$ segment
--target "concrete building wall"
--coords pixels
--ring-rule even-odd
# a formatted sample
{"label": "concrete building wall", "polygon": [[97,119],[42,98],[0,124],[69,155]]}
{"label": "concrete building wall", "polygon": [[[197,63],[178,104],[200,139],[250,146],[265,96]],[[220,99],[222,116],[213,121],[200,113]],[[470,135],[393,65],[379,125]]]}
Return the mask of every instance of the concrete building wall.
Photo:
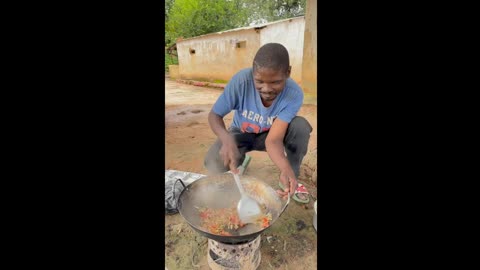
{"label": "concrete building wall", "polygon": [[[304,17],[298,17],[269,24],[259,29],[252,27],[211,34],[177,41],[177,48],[179,64],[179,77],[182,79],[190,79],[210,81],[228,81],[235,73],[244,68],[251,67],[253,62],[254,57],[261,45],[271,42],[280,43],[286,47],[289,52],[292,71],[291,78],[301,84],[302,78],[302,71],[303,45],[305,21]],[[240,48],[237,48],[237,42],[240,42]],[[195,50],[195,53],[191,53],[190,50]]]}
{"label": "concrete building wall", "polygon": [[299,17],[297,18],[293,18],[283,22],[269,25],[261,30],[260,39],[261,46],[267,43],[279,43],[285,46],[289,52],[290,64],[292,67],[291,78],[301,85],[302,83],[302,63],[303,57],[304,37],[305,21],[304,17]]}
{"label": "concrete building wall", "polygon": [[[260,35],[253,29],[245,29],[237,31],[206,35],[177,42],[177,49],[179,61],[179,74],[182,79],[191,79],[211,81],[219,80],[220,81],[229,81],[233,75],[241,69],[252,66],[252,62],[260,43]],[[241,48],[237,48],[237,42],[240,42]],[[191,49],[195,50],[195,54],[190,52]]]}
{"label": "concrete building wall", "polygon": [[316,104],[317,98],[317,0],[307,0],[306,7],[305,23],[304,40],[303,52],[302,71],[302,88],[304,92],[305,98],[305,103],[310,104]]}
{"label": "concrete building wall", "polygon": [[179,66],[177,65],[169,65],[169,72],[170,78],[175,79],[179,78]]}

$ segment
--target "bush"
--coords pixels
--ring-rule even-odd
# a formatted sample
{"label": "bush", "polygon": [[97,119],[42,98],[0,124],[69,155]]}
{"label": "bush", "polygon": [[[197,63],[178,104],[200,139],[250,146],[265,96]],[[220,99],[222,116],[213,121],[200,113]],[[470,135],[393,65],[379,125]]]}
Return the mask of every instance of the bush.
{"label": "bush", "polygon": [[168,65],[178,65],[178,58],[175,56],[168,54],[165,50],[165,72],[168,72],[169,70]]}

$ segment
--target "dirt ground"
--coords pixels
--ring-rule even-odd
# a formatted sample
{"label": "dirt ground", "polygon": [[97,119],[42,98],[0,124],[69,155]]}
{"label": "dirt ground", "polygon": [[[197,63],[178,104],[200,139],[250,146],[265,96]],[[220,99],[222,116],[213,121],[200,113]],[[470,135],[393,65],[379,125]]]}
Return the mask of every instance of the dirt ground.
{"label": "dirt ground", "polygon": [[[308,204],[304,205],[292,200],[286,210],[278,220],[262,234],[261,251],[261,262],[258,269],[317,269],[317,235],[312,223],[314,213],[313,204],[316,199],[316,180],[312,180],[312,175],[316,167],[316,147],[317,129],[316,125],[317,111],[316,106],[310,105],[303,105],[298,115],[305,117],[313,127],[309,144],[309,151],[305,157],[302,166],[299,181],[304,184],[312,195]],[[203,174],[208,174],[203,165],[203,159],[210,146],[217,138],[208,126],[207,115],[216,100],[223,90],[178,83],[167,77],[165,81],[166,90],[165,97],[165,169],[186,171]],[[207,262],[207,239],[191,229],[179,214],[165,216],[165,256],[166,260],[165,265],[169,270],[182,269],[209,269]],[[278,187],[279,171],[265,152],[254,151],[249,153],[252,159],[245,174],[251,175],[268,183],[274,188]],[[225,117],[227,128],[232,121],[233,112]]]}

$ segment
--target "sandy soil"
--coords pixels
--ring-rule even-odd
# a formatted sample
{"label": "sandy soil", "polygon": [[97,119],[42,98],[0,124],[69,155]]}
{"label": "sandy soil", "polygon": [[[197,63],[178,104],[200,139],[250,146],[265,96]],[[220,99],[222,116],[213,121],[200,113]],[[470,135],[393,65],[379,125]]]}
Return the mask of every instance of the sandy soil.
{"label": "sandy soil", "polygon": [[[178,83],[166,77],[165,109],[165,169],[188,171],[203,174],[208,174],[203,165],[203,159],[211,144],[215,141],[216,137],[208,126],[207,115],[216,100],[223,90],[214,88],[200,87]],[[283,215],[268,229],[262,235],[261,251],[262,257],[259,269],[316,269],[317,235],[312,225],[312,221],[314,213],[313,203],[316,198],[316,184],[312,179],[312,175],[316,166],[316,142],[317,132],[316,121],[317,113],[316,106],[304,105],[298,113],[309,121],[313,128],[309,145],[309,152],[303,162],[299,179],[305,185],[312,195],[310,203],[303,205],[292,200]],[[166,266],[169,270],[182,269],[209,269],[207,262],[207,249],[206,238],[192,230],[179,214],[166,216],[165,237],[165,245]],[[245,174],[250,175],[267,182],[273,187],[277,188],[279,171],[265,152],[249,152],[252,160]],[[227,126],[232,122],[233,112],[225,117]]]}

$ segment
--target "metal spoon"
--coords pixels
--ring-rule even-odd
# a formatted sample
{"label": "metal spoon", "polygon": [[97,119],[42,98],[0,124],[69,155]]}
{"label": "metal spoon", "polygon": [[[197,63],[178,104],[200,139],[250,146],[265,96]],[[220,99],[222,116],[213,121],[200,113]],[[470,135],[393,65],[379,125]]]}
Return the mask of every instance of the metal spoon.
{"label": "metal spoon", "polygon": [[238,174],[232,173],[241,195],[241,198],[237,206],[237,210],[240,220],[244,223],[254,223],[261,213],[261,210],[258,202],[251,197],[246,194],[240,182]]}

